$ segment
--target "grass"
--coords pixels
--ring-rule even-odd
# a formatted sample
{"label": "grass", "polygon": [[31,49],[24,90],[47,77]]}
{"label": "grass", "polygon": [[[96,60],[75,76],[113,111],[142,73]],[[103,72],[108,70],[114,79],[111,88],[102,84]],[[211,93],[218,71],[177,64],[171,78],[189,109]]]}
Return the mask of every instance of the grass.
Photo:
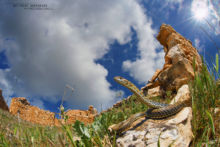
{"label": "grass", "polygon": [[109,134],[108,127],[113,124],[117,123],[126,119],[132,114],[142,111],[146,110],[146,106],[136,101],[136,97],[132,96],[127,102],[124,101],[121,107],[117,108],[113,108],[111,111],[104,113],[95,119],[95,121],[90,125],[85,126],[82,122],[77,121],[72,125],[64,125],[61,127],[45,126],[33,124],[19,119],[18,117],[14,116],[7,112],[0,109],[0,121],[1,119],[0,128],[0,146],[6,147],[11,146],[51,146],[83,146],[81,147],[88,146],[115,146],[115,142],[116,138],[115,135]]}
{"label": "grass", "polygon": [[[107,130],[110,125],[118,123],[126,119],[131,115],[145,110],[148,108],[143,104],[139,103],[133,94],[130,99],[122,102],[124,103],[118,108],[114,108],[110,111],[104,113],[97,117],[94,122],[90,125],[85,126],[82,122],[77,121],[72,125],[64,125],[61,127],[55,127],[36,125],[20,120],[16,117],[11,115],[7,112],[0,110],[0,146],[6,147],[15,146],[31,146],[35,147],[42,146],[58,146],[65,147],[69,146],[86,147],[98,146],[102,147],[107,146],[115,146],[116,136],[115,134],[112,134]],[[196,75],[194,81],[190,85],[192,100],[192,104],[193,116],[192,125],[194,137],[191,146],[220,146],[220,113],[215,113],[217,107],[220,108],[220,83],[215,80],[218,76],[218,56],[216,56],[216,62],[214,66],[213,70],[208,71],[207,66],[203,63],[202,72]],[[161,101],[161,98],[156,97],[155,99]],[[160,146],[159,139],[158,141],[158,146]],[[167,92],[167,96],[169,97],[169,92]]]}
{"label": "grass", "polygon": [[192,146],[200,146],[203,144],[205,144],[209,146],[219,146],[220,144],[220,113],[215,113],[218,107],[219,109],[220,107],[220,84],[214,79],[219,78],[218,71],[219,73],[219,66],[218,61],[219,63],[218,55],[216,55],[216,62],[213,69],[210,69],[211,73],[205,64],[203,64],[202,68],[202,72],[196,75],[194,81],[190,84],[191,86],[192,103],[193,117],[192,124],[194,136],[194,139],[192,143]]}

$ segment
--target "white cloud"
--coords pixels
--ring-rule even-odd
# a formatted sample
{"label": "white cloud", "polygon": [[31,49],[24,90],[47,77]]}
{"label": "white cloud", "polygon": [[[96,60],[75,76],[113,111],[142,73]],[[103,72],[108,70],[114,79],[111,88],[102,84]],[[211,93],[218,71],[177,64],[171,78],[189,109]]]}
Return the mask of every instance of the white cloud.
{"label": "white cloud", "polygon": [[200,40],[197,38],[195,38],[194,41],[195,46],[201,53],[204,49],[204,46],[200,44]]}
{"label": "white cloud", "polygon": [[142,17],[137,20],[140,20],[137,25],[137,30],[139,42],[138,44],[139,56],[137,56],[136,61],[127,60],[123,62],[123,67],[124,71],[128,71],[132,77],[136,79],[140,83],[147,83],[147,82],[152,76],[156,69],[161,68],[163,64],[163,59],[164,55],[163,51],[157,52],[156,53],[156,48],[160,47],[154,36],[156,35],[156,31],[151,28],[151,24],[152,24],[150,20],[147,20],[145,16]]}
{"label": "white cloud", "polygon": [[[65,99],[72,108],[79,108],[79,105],[86,108],[91,104],[98,108],[102,103],[105,108],[111,105],[114,101],[115,96],[117,92],[110,89],[111,85],[106,79],[108,72],[102,65],[96,63],[95,61],[103,57],[109,50],[109,44],[116,40],[123,44],[129,42],[131,38],[131,32],[130,28],[133,27],[137,32],[139,40],[138,46],[140,55],[135,62],[125,61],[124,65],[124,69],[130,72],[133,77],[139,81],[148,80],[149,76],[154,72],[158,64],[155,64],[156,59],[159,57],[155,50],[158,45],[154,38],[155,31],[151,27],[152,22],[148,19],[140,5],[135,0],[123,0],[101,1],[95,0],[91,1],[87,0],[82,1],[78,0],[74,1],[68,1],[63,2],[59,1],[53,1],[56,5],[55,10],[25,10],[21,8],[12,8],[12,11],[5,11],[5,8],[0,9],[0,17],[2,21],[0,28],[0,32],[1,36],[15,38],[11,42],[7,44],[6,54],[10,63],[11,69],[6,78],[13,86],[14,90],[17,95],[34,97],[38,96],[42,96],[47,100],[54,102],[62,98],[58,98],[57,95],[62,95],[66,84],[72,85],[75,90],[72,97],[68,97]],[[41,105],[40,101],[36,101]]]}

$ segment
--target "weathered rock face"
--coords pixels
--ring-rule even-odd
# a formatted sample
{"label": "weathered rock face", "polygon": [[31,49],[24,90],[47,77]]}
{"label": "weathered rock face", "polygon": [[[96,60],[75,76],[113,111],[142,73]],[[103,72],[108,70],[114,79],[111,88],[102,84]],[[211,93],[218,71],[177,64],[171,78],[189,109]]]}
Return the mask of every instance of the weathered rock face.
{"label": "weathered rock face", "polygon": [[167,147],[170,145],[173,147],[188,147],[193,136],[193,134],[191,130],[191,126],[192,112],[190,107],[186,107],[179,113],[174,117],[172,118],[161,120],[145,120],[144,118],[140,119],[134,123],[137,127],[137,124],[142,124],[136,128],[134,129],[136,130],[131,130],[127,131],[124,135],[116,140],[117,144],[119,147],[132,146],[140,146],[145,147],[143,146],[152,147],[157,147],[158,145],[158,141],[160,142],[160,146],[163,147]]}
{"label": "weathered rock face", "polygon": [[10,109],[10,113],[14,115],[18,115],[21,119],[32,122],[33,123],[44,125],[54,125],[55,123],[55,114],[49,111],[46,111],[34,106],[31,106],[29,102],[23,97],[19,97],[17,98],[13,98],[11,102]]}
{"label": "weathered rock face", "polygon": [[66,114],[68,117],[67,124],[70,124],[75,123],[76,120],[78,120],[86,124],[92,123],[93,122],[95,117],[98,113],[96,109],[92,106],[90,105],[88,110],[84,111],[85,110],[70,110],[66,112]]}
{"label": "weathered rock face", "polygon": [[186,84],[195,77],[194,76],[193,63],[195,58],[195,71],[198,72],[201,70],[202,61],[197,51],[192,45],[190,41],[186,39],[174,30],[171,26],[163,24],[160,29],[159,35],[157,37],[158,41],[164,46],[165,56],[165,63],[162,70],[157,70],[152,78],[146,86],[142,88],[143,92],[147,93],[149,88],[150,89],[159,86],[160,86],[160,89],[172,91],[177,91],[182,85]]}
{"label": "weathered rock face", "polygon": [[0,109],[4,110],[9,111],[9,109],[2,95],[2,90],[0,88]]}
{"label": "weathered rock face", "polygon": [[[61,126],[61,123],[64,123],[64,121],[55,118],[55,113],[48,111],[43,110],[35,106],[31,106],[29,102],[23,97],[19,97],[17,98],[13,98],[11,102],[10,111],[10,113],[14,115],[18,115],[21,119],[32,122],[33,123],[44,125],[50,125]],[[83,111],[85,110],[70,110],[65,113],[70,118],[67,120],[67,124],[71,124],[78,120],[85,123],[86,124],[91,123],[93,122],[96,115],[98,114],[96,109],[91,106],[89,106],[89,110]]]}

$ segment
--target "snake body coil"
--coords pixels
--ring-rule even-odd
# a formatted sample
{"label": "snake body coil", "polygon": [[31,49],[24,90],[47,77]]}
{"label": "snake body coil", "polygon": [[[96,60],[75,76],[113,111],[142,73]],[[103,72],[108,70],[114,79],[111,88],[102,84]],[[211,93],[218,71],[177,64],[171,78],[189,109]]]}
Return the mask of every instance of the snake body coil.
{"label": "snake body coil", "polygon": [[190,100],[181,101],[174,104],[173,105],[156,102],[148,99],[148,97],[144,97],[142,93],[140,91],[134,84],[122,77],[118,76],[113,79],[118,83],[127,88],[136,95],[137,99],[141,102],[152,108],[153,109],[150,109],[145,112],[141,112],[133,115],[127,120],[123,121],[118,124],[114,126],[113,130],[120,132],[126,129],[127,128],[135,121],[139,118],[144,116],[150,118],[156,119],[165,118],[173,115],[177,113],[183,108],[187,106],[190,101]]}

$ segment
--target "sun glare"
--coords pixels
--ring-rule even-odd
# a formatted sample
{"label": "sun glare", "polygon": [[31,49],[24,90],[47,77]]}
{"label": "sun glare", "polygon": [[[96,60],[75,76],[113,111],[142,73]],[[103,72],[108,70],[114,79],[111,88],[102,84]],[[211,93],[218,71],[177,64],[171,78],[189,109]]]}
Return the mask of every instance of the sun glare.
{"label": "sun glare", "polygon": [[191,9],[192,12],[195,19],[199,20],[203,20],[202,19],[207,17],[209,12],[208,11],[208,7],[206,3],[206,2],[201,0],[201,1],[199,0],[194,2],[193,3]]}

